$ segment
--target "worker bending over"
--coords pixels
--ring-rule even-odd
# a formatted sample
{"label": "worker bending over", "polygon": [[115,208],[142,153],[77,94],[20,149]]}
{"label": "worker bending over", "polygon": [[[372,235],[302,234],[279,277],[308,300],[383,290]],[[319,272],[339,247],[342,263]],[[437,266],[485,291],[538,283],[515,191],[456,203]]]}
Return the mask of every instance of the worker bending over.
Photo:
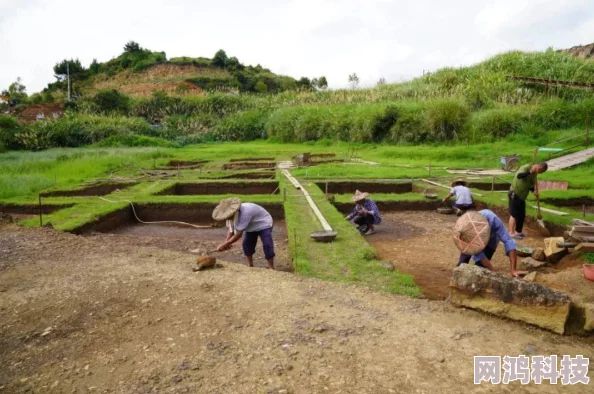
{"label": "worker bending over", "polygon": [[274,259],[275,255],[274,244],[272,236],[273,226],[273,220],[270,214],[262,207],[256,204],[250,203],[241,203],[240,198],[230,198],[221,201],[219,205],[214,209],[212,217],[216,221],[226,221],[228,230],[225,242],[218,246],[217,251],[223,251],[228,249],[243,236],[243,243],[242,245],[244,254],[247,258],[248,266],[253,267],[253,256],[256,249],[258,237],[262,240],[264,255],[268,263],[268,269],[274,269]]}
{"label": "worker bending over", "polygon": [[510,261],[510,274],[515,277],[519,277],[528,273],[524,271],[517,271],[517,260],[516,243],[507,231],[504,224],[496,214],[490,210],[486,209],[478,212],[474,211],[468,212],[461,216],[456,223],[454,227],[454,240],[455,244],[461,252],[457,266],[468,263],[472,257],[477,266],[493,271],[492,257],[496,251],[499,242],[504,243],[505,251]]}
{"label": "worker bending over", "polygon": [[461,179],[457,179],[451,184],[452,188],[449,194],[442,200],[445,204],[451,197],[455,196],[456,198],[455,202],[452,203],[453,208],[455,209],[458,216],[459,216],[469,209],[473,208],[473,203],[472,194],[470,190],[467,186],[467,182]]}

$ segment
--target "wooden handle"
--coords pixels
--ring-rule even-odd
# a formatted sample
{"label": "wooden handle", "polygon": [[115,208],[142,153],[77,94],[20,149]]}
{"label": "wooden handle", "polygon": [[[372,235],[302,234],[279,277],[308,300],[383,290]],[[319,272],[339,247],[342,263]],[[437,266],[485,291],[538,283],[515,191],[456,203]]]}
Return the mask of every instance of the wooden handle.
{"label": "wooden handle", "polygon": [[537,219],[542,219],[541,209],[540,204],[539,192],[538,187],[538,179],[539,178],[535,177],[535,195],[537,203]]}

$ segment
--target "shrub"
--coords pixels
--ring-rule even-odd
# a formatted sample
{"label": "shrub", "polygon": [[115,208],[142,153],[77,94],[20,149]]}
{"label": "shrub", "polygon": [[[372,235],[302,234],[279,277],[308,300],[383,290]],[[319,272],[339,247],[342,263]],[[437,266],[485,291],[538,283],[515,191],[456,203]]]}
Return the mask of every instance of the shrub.
{"label": "shrub", "polygon": [[130,98],[124,94],[114,89],[109,90],[103,90],[98,92],[93,99],[93,102],[96,104],[100,111],[109,112],[115,111],[116,112],[126,113],[129,109],[130,105]]}
{"label": "shrub", "polygon": [[218,140],[229,141],[247,141],[266,138],[265,126],[267,117],[268,114],[261,111],[253,110],[251,111],[245,111],[224,117],[216,126],[216,136]]}
{"label": "shrub", "polygon": [[[50,146],[61,147],[77,147],[95,143],[111,136],[124,136],[136,134],[141,135],[150,135],[152,131],[150,125],[143,120],[138,118],[86,116],[71,116],[60,119],[37,122],[31,125],[29,137],[38,136],[44,142],[37,144],[43,149]],[[30,149],[26,146],[21,146],[25,149]],[[27,144],[34,144],[28,140]]]}
{"label": "shrub", "polygon": [[554,129],[561,129],[570,127],[574,121],[573,107],[570,104],[560,99],[555,98],[546,101],[537,106],[533,118],[536,123],[549,130]]}
{"label": "shrub", "polygon": [[19,121],[15,118],[11,116],[4,115],[0,115],[0,144],[7,148],[10,148],[14,146],[14,135],[22,131],[23,131],[23,127]]}
{"label": "shrub", "polygon": [[522,125],[527,120],[527,115],[520,110],[515,108],[507,107],[505,108],[495,109],[478,112],[472,115],[471,121],[472,125],[472,132],[473,136],[487,136],[495,138],[502,138],[517,132],[521,129]]}
{"label": "shrub", "polygon": [[448,141],[458,139],[470,114],[469,110],[465,105],[458,101],[449,99],[451,100],[439,100],[427,103],[426,109],[427,123],[432,137],[436,142]]}
{"label": "shrub", "polygon": [[430,139],[426,118],[420,108],[419,109],[403,113],[396,122],[391,129],[391,139],[393,142],[408,143],[421,143],[428,142]]}
{"label": "shrub", "polygon": [[386,136],[390,135],[390,130],[397,121],[400,115],[400,108],[394,105],[390,105],[385,108],[383,112],[374,118],[371,125],[371,135],[373,142],[379,142],[384,140]]}

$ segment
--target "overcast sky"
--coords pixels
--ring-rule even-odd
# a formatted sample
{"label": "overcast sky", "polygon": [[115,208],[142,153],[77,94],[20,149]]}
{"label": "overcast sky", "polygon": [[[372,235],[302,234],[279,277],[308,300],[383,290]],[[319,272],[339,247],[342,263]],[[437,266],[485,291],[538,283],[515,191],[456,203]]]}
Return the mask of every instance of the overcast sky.
{"label": "overcast sky", "polygon": [[0,0],[0,88],[4,89],[20,75],[30,94],[38,91],[54,80],[52,66],[63,58],[78,57],[86,67],[96,57],[101,63],[121,54],[124,43],[133,39],[148,49],[166,52],[167,56],[211,56],[221,48],[245,64],[261,64],[275,72],[299,78],[326,75],[331,88],[347,87],[348,73],[357,72],[363,86],[371,86],[382,76],[392,83],[422,75],[423,71],[449,66],[470,65],[498,53],[514,49],[543,50],[548,47],[563,48],[594,42],[594,0],[226,0],[76,0]]}

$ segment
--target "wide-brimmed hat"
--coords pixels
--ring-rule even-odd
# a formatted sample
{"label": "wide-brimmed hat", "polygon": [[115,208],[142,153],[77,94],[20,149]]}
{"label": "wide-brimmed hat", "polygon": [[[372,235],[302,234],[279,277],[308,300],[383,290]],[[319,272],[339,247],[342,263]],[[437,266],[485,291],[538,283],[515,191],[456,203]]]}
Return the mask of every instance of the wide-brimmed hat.
{"label": "wide-brimmed hat", "polygon": [[464,254],[473,255],[477,254],[484,250],[490,240],[491,229],[486,218],[478,212],[474,211],[470,212],[467,212],[458,219],[453,229],[453,236],[456,247]]}
{"label": "wide-brimmed hat", "polygon": [[467,186],[467,182],[461,178],[459,178],[452,182],[451,186],[453,187],[457,185],[457,184],[461,184],[465,186]]}
{"label": "wide-brimmed hat", "polygon": [[355,202],[361,201],[365,199],[369,196],[369,193],[365,192],[362,192],[358,190],[356,190],[356,191],[353,197],[352,196],[352,201]]}
{"label": "wide-brimmed hat", "polygon": [[212,218],[216,221],[223,221],[228,219],[232,217],[239,209],[241,205],[241,200],[235,197],[234,198],[230,198],[223,200],[217,205],[213,211]]}

